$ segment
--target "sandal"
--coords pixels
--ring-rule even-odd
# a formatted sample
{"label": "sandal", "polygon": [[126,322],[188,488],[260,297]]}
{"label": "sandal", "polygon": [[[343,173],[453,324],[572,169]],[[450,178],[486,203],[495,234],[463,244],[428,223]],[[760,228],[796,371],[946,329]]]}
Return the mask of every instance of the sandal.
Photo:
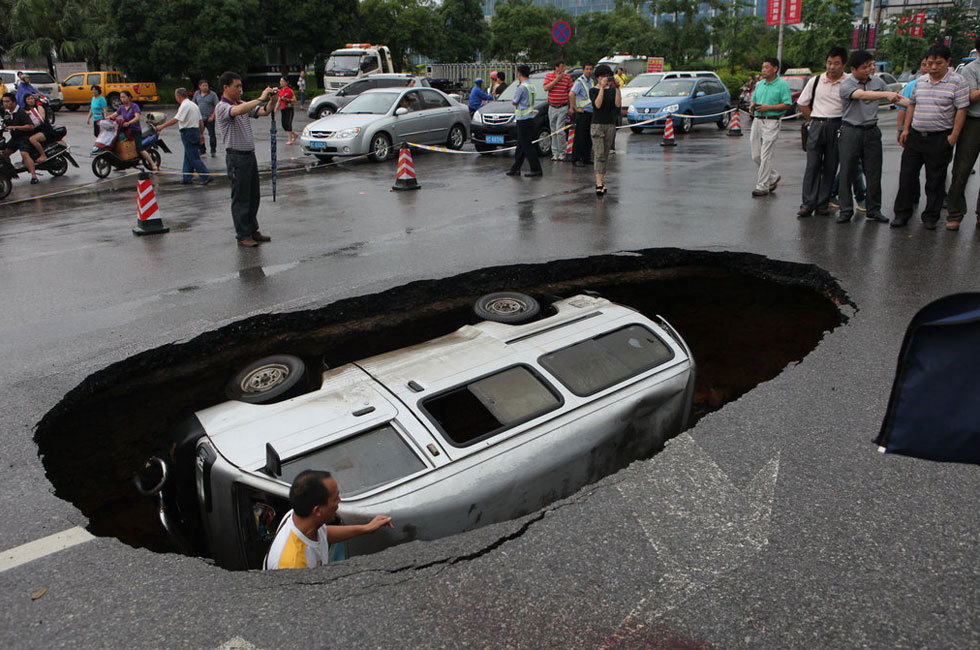
{"label": "sandal", "polygon": [[606,189],[604,185],[596,185],[595,188],[595,192],[597,196],[601,196],[605,194],[606,193]]}
{"label": "sandal", "polygon": [[30,182],[30,184],[37,184],[39,183],[39,179],[37,177],[33,177]]}

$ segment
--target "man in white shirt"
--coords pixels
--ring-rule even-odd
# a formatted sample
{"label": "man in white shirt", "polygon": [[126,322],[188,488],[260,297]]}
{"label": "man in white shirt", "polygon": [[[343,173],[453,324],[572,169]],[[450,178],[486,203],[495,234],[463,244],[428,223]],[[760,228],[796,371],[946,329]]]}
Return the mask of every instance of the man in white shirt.
{"label": "man in white shirt", "polygon": [[802,189],[802,202],[797,215],[801,218],[809,217],[816,211],[821,214],[828,214],[828,207],[833,183],[838,167],[838,131],[841,125],[843,106],[840,91],[847,51],[842,47],[834,47],[829,50],[826,60],[826,72],[811,78],[804,88],[797,102],[799,108],[807,122],[808,135],[806,148],[807,160]]}
{"label": "man in white shirt", "polygon": [[378,514],[369,523],[360,525],[327,525],[334,522],[340,502],[339,486],[328,471],[306,470],[297,475],[292,484],[289,495],[291,509],[284,517],[263,563],[263,570],[310,568],[328,564],[330,545],[345,541],[354,537],[377,530],[384,526],[392,526],[390,517]]}
{"label": "man in white shirt", "polygon": [[175,92],[175,98],[178,104],[177,115],[154,128],[158,132],[177,123],[184,149],[183,172],[182,183],[186,185],[192,184],[194,171],[198,173],[201,179],[202,185],[206,185],[213,180],[209,170],[200,158],[201,148],[204,143],[204,124],[200,110],[197,104],[189,99],[186,88],[177,88]]}

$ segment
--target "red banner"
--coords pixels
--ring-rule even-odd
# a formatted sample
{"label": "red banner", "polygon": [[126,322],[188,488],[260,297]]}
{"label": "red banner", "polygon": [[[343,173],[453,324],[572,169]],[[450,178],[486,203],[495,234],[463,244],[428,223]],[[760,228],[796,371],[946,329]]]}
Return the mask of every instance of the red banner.
{"label": "red banner", "polygon": [[924,37],[924,26],[926,19],[926,12],[919,12],[915,14],[914,22],[916,26],[912,27],[910,31],[911,35],[919,37]]}
{"label": "red banner", "polygon": [[784,22],[788,25],[791,24],[797,24],[801,22],[801,10],[802,0],[786,0],[787,4]]}
{"label": "red banner", "polygon": [[783,7],[782,0],[768,0],[766,15],[767,26],[779,25],[781,21],[781,15]]}
{"label": "red banner", "polygon": [[860,47],[861,37],[861,33],[862,31],[860,27],[856,27],[853,31],[852,41],[851,45],[851,49],[857,49]]}
{"label": "red banner", "polygon": [[877,25],[871,25],[868,27],[867,42],[867,49],[876,49],[877,45]]}

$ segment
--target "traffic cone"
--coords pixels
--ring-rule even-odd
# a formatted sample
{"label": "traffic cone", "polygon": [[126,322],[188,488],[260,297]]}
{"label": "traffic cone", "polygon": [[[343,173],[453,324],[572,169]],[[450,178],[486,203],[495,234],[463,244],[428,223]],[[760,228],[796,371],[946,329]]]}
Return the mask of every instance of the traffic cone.
{"label": "traffic cone", "polygon": [[164,225],[160,217],[154,189],[149,176],[145,171],[141,171],[138,176],[137,187],[137,226],[131,230],[136,235],[150,235],[167,233],[170,229]]}
{"label": "traffic cone", "polygon": [[573,125],[568,132],[568,136],[565,149],[565,156],[570,156],[572,155],[575,136],[576,129]]}
{"label": "traffic cone", "polygon": [[400,148],[395,183],[391,188],[397,191],[416,190],[420,189],[416,176],[410,147],[406,142],[402,142]]}
{"label": "traffic cone", "polygon": [[729,136],[741,136],[743,135],[740,123],[740,110],[736,109],[733,113],[730,121],[729,128],[727,134]]}
{"label": "traffic cone", "polygon": [[676,146],[676,142],[674,138],[674,133],[672,116],[668,115],[664,129],[662,142],[660,144],[665,147],[671,147]]}

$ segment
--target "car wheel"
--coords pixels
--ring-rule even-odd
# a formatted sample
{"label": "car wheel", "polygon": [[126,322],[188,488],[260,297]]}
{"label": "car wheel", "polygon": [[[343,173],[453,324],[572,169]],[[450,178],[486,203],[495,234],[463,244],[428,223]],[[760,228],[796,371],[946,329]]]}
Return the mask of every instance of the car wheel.
{"label": "car wheel", "polygon": [[475,148],[477,152],[491,152],[497,149],[496,145],[491,145],[475,141],[473,143]]}
{"label": "car wheel", "polygon": [[643,133],[644,129],[643,127],[639,127],[631,126],[630,128],[633,133],[639,134]]}
{"label": "car wheel", "polygon": [[108,154],[104,153],[96,156],[93,160],[91,165],[93,173],[99,178],[107,178],[112,170],[112,165]]}
{"label": "car wheel", "polygon": [[59,177],[65,174],[68,169],[68,161],[63,157],[52,158],[50,163],[47,166],[47,170],[52,176]]}
{"label": "car wheel", "polygon": [[298,394],[298,389],[302,387],[306,378],[306,370],[304,360],[292,355],[276,355],[260,359],[246,366],[231,378],[225,387],[226,396],[230,399],[252,404],[269,404]]}
{"label": "car wheel", "polygon": [[532,320],[540,311],[540,304],[533,298],[525,294],[516,292],[500,292],[485,295],[479,298],[474,305],[474,311],[478,317],[489,321],[510,324],[520,324]]}
{"label": "car wheel", "polygon": [[121,104],[120,96],[119,93],[114,92],[110,93],[106,99],[110,107],[115,111],[118,109]]}
{"label": "car wheel", "polygon": [[386,133],[380,132],[374,135],[371,140],[370,151],[370,159],[375,162],[382,162],[391,157],[392,151],[392,142],[390,137]]}
{"label": "car wheel", "polygon": [[80,106],[79,104],[65,104],[64,107],[68,110],[73,112],[78,110]]}
{"label": "car wheel", "polygon": [[466,137],[465,129],[461,125],[456,124],[449,131],[447,139],[447,146],[451,149],[456,150],[460,150],[465,143]]}
{"label": "car wheel", "polygon": [[12,184],[11,179],[5,176],[0,176],[0,200],[5,199],[10,193],[12,188]]}
{"label": "car wheel", "polygon": [[334,114],[337,110],[331,105],[324,105],[317,110],[316,119],[322,118]]}
{"label": "car wheel", "polygon": [[[716,124],[719,130],[725,130],[728,126],[730,122],[731,118],[731,112],[725,112],[720,118]],[[729,111],[731,107],[725,107],[724,111]]]}
{"label": "car wheel", "polygon": [[536,139],[539,140],[536,144],[540,157],[549,157],[551,153],[551,145],[550,128],[546,126],[539,130]]}
{"label": "car wheel", "polygon": [[690,132],[693,127],[693,118],[688,117],[684,117],[679,120],[678,125],[678,129],[679,133],[685,134]]}
{"label": "car wheel", "polygon": [[333,160],[333,156],[324,154],[315,154],[316,159],[321,162],[328,163]]}
{"label": "car wheel", "polygon": [[160,153],[155,147],[148,149],[148,154],[155,165],[159,168],[162,162],[162,158]]}
{"label": "car wheel", "polygon": [[52,105],[51,108],[53,112],[59,112],[63,105]]}

